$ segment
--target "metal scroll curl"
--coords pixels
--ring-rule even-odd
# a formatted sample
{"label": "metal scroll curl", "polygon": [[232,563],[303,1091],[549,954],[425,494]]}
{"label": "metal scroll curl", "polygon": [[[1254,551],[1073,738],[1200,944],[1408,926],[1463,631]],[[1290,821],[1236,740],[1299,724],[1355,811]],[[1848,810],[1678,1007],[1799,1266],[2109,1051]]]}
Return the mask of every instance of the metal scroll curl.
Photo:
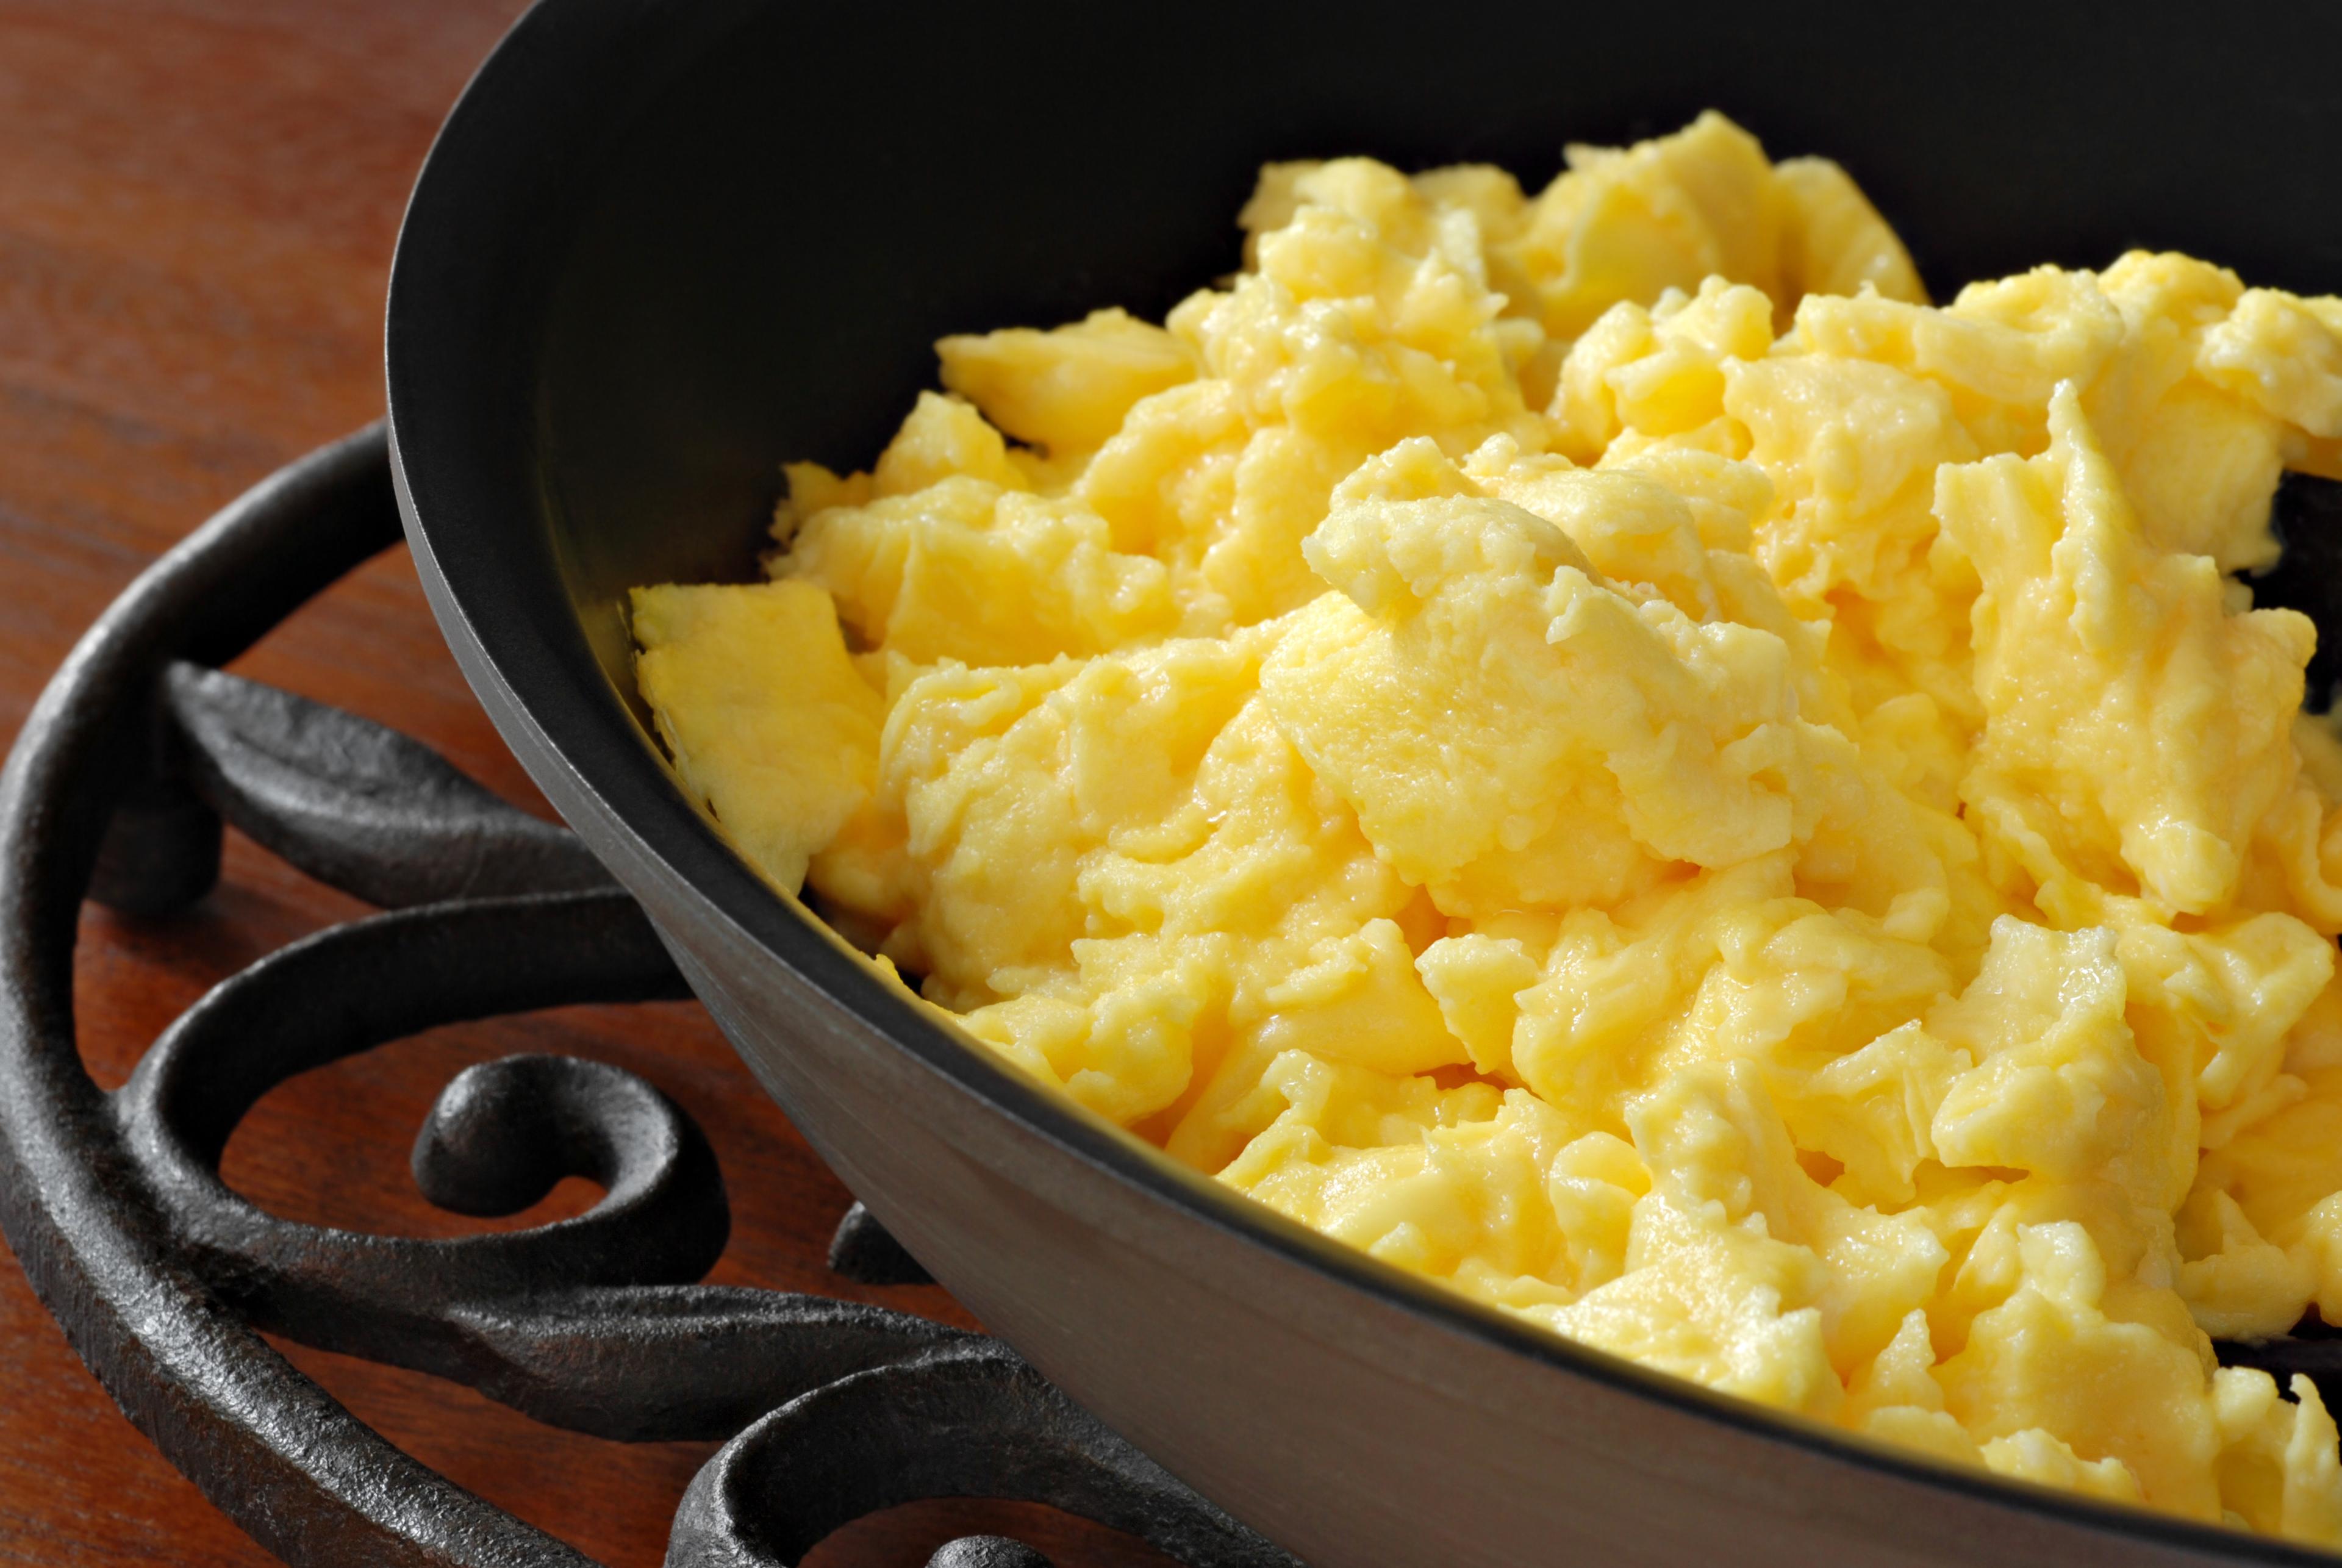
{"label": "metal scroll curl", "polygon": [[[0,775],[0,1225],[45,1302],[125,1413],[235,1522],[286,1563],[583,1568],[588,1559],[395,1450],[271,1349],[258,1331],[463,1382],[540,1421],[616,1440],[730,1438],[692,1485],[670,1537],[671,1568],[787,1564],[854,1517],[917,1497],[987,1494],[1042,1501],[1134,1533],[1197,1568],[1266,1568],[1293,1561],[1186,1489],[992,1342],[906,1314],[805,1295],[697,1283],[725,1247],[730,1220],[717,1160],[690,1116],[637,1075],[582,1059],[522,1054],[471,1067],[445,1087],[414,1146],[415,1179],[432,1202],[470,1215],[518,1213],[573,1174],[604,1189],[588,1213],[520,1232],[424,1241],[297,1223],[253,1205],[220,1180],[219,1155],[244,1114],[286,1077],[441,1024],[551,1005],[686,994],[650,924],[573,835],[507,805],[406,736],[218,670],[305,599],[398,535],[383,435],[376,426],[311,455],[238,500],[140,578],[89,632],[45,693]],[[223,820],[295,865],[386,911],[295,943],[223,983],[167,1030],[115,1095],[89,1080],[75,1047],[71,976],[77,906],[85,894],[127,910],[162,914],[197,899],[216,879]],[[835,1265],[866,1280],[916,1279],[918,1267],[856,1204],[832,1247]],[[971,1536],[936,1555],[948,1568],[1042,1563],[1021,1543]]]}

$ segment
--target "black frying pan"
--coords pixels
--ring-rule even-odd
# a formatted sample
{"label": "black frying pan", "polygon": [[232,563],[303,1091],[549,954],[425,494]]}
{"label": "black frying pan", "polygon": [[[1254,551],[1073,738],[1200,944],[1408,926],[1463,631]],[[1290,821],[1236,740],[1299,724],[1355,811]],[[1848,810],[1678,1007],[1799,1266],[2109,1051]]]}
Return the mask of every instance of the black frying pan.
{"label": "black frying pan", "polygon": [[[545,0],[517,26],[456,107],[421,180],[401,239],[387,322],[390,410],[408,534],[444,628],[490,712],[551,799],[644,902],[743,1055],[825,1156],[942,1282],[1050,1376],[1192,1483],[1320,1568],[1423,1568],[1553,1563],[2166,1563],[2331,1558],[1937,1468],[1761,1412],[1548,1337],[1326,1243],[1174,1166],[923,1022],[737,863],[674,787],[635,702],[616,605],[633,584],[748,577],[786,458],[866,465],[932,370],[938,334],[1069,319],[1109,303],[1152,314],[1236,264],[1236,213],[1262,159],[1366,151],[1406,166],[1484,158],[1542,184],[1566,140],[1625,141],[1722,107],[1782,155],[1819,151],[1846,164],[1904,235],[1936,292],[2047,260],[2099,266],[2132,245],[2186,248],[2298,291],[2342,287],[2342,6],[1753,5],[1749,4],[982,8],[706,0]],[[2281,592],[2321,611],[2328,574],[2295,570]]]}

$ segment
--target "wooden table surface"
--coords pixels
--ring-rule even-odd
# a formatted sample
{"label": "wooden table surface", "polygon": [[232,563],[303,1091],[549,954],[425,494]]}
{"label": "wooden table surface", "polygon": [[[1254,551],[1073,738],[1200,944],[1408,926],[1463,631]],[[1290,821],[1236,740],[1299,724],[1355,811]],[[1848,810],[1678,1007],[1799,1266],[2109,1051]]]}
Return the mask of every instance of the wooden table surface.
{"label": "wooden table surface", "polygon": [[[380,414],[380,325],[387,265],[405,195],[441,115],[522,0],[0,0],[0,726],[10,736],[77,634],[143,566],[218,506],[280,464]],[[861,1290],[826,1273],[823,1250],[849,1197],[760,1093],[696,1004],[559,1012],[435,1032],[308,1074],[268,1095],[228,1146],[226,1179],[263,1205],[313,1223],[445,1235],[479,1224],[435,1211],[410,1186],[405,1149],[440,1086],[465,1064],[520,1050],[562,1051],[618,1063],[665,1088],[705,1126],[726,1170],[736,1225],[716,1279],[847,1295],[967,1322],[940,1290]],[[115,1410],[8,1260],[0,1269],[0,1563],[242,1564],[273,1562],[212,1507]],[[456,1385],[287,1345],[295,1363],[391,1440],[460,1483],[616,1566],[658,1563],[674,1504],[713,1444],[613,1444],[539,1426]],[[118,1084],[148,1041],[211,984],[289,939],[365,911],[230,835],[222,886],[191,914],[153,924],[86,910],[76,967],[83,1051],[101,1084]],[[435,628],[402,550],[331,589],[237,666],[241,672],[399,725],[509,798],[545,810],[473,701]],[[844,1531],[816,1555],[833,1568],[915,1566],[954,1533],[1016,1529],[1065,1567],[1166,1562],[1129,1542],[1026,1505],[966,1502],[914,1505]],[[573,1180],[513,1225],[578,1211],[595,1193]]]}

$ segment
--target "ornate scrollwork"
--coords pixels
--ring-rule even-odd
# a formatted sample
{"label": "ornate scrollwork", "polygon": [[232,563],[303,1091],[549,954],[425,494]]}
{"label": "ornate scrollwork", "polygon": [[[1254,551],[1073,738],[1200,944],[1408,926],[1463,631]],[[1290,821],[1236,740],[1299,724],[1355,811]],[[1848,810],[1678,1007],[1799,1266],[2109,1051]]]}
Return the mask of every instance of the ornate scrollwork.
{"label": "ornate scrollwork", "polygon": [[[736,1437],[695,1477],[676,1517],[668,1563],[707,1568],[772,1568],[796,1563],[813,1545],[851,1519],[917,1497],[968,1493],[1033,1498],[1136,1534],[1190,1563],[1269,1564],[1292,1561],[1216,1511],[1194,1506],[1194,1493],[1092,1421],[997,1342],[970,1337],[824,1383],[773,1411]],[[961,1554],[981,1563],[976,1547]]]}
{"label": "ornate scrollwork", "polygon": [[[557,1056],[515,1055],[468,1068],[445,1087],[415,1142],[415,1179],[434,1203],[469,1215],[516,1213],[569,1174],[604,1189],[588,1213],[523,1231],[428,1241],[297,1223],[254,1205],[220,1180],[219,1156],[245,1112],[286,1077],[435,1025],[525,1009],[687,994],[651,925],[574,836],[504,804],[420,744],[362,719],[217,670],[290,609],[396,535],[382,433],[370,429],[295,466],[239,501],[143,576],[90,633],[45,694],[0,779],[0,1221],[42,1296],[128,1415],[231,1516],[285,1561],[547,1568],[587,1560],[395,1450],[270,1349],[255,1330],[465,1383],[540,1421],[616,1440],[730,1438],[691,1486],[670,1540],[673,1568],[793,1563],[839,1524],[921,1496],[996,1495],[1036,1499],[1126,1530],[1192,1563],[1260,1568],[1293,1561],[1204,1502],[1058,1393],[1001,1344],[904,1313],[805,1295],[697,1283],[725,1247],[730,1220],[717,1160],[692,1119],[646,1081],[606,1064]],[[98,1092],[77,1060],[70,985],[75,906],[85,894],[145,914],[184,907],[216,879],[223,819],[300,869],[385,910],[285,947],[218,985],[159,1038],[116,1095]],[[838,1228],[833,1265],[866,1281],[917,1280],[923,1271],[857,1204]],[[1039,1554],[999,1537],[968,1537],[936,1553],[950,1568],[1030,1568]]]}

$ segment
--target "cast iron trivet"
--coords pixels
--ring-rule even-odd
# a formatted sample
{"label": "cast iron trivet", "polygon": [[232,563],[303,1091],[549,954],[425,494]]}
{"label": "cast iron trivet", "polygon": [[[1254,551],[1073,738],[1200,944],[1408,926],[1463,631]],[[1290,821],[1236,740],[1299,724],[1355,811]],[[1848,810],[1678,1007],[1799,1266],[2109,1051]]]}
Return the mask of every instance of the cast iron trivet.
{"label": "cast iron trivet", "polygon": [[[465,1214],[514,1213],[574,1174],[606,1189],[588,1213],[527,1231],[441,1241],[376,1236],[284,1221],[226,1189],[216,1166],[233,1128],[261,1095],[290,1075],[438,1024],[507,1012],[687,994],[647,922],[573,836],[505,804],[419,744],[356,717],[217,671],[296,606],[400,534],[380,428],[326,447],[249,492],[146,572],[97,622],[45,692],[0,775],[0,1225],[45,1303],[129,1418],[232,1519],[289,1563],[586,1568],[588,1559],[395,1450],[269,1347],[258,1332],[461,1381],[541,1421],[617,1440],[730,1438],[690,1485],[669,1537],[670,1568],[791,1564],[841,1523],[901,1502],[956,1494],[1034,1499],[1132,1533],[1197,1568],[1293,1568],[1293,1560],[1219,1513],[1065,1399],[1000,1343],[902,1313],[802,1295],[696,1283],[725,1246],[729,1213],[715,1156],[692,1120],[641,1078],[578,1058],[521,1054],[468,1068],[444,1089],[414,1148],[414,1176],[431,1201]],[[167,914],[203,895],[217,876],[223,818],[298,868],[389,911],[297,942],[218,985],[161,1037],[118,1094],[104,1094],[83,1070],[75,1042],[71,957],[84,895],[142,914]],[[856,1208],[841,1226],[832,1264],[862,1279],[916,1277],[916,1264]],[[946,1545],[935,1565],[1028,1568],[1045,1560],[1017,1542],[973,1536]]]}

